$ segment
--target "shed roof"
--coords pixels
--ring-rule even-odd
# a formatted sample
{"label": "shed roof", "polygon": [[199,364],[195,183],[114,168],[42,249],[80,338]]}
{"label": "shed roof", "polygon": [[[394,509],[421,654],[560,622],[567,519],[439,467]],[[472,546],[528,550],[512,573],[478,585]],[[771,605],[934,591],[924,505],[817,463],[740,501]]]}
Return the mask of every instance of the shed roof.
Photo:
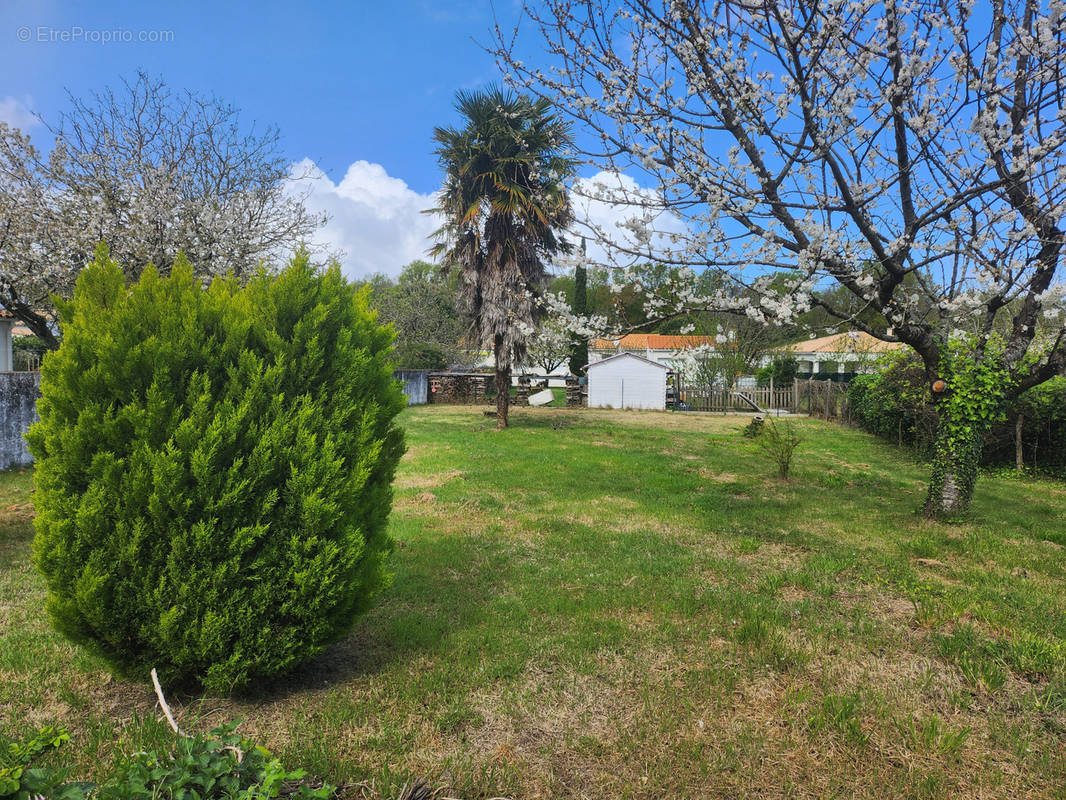
{"label": "shed roof", "polygon": [[586,367],[587,370],[592,368],[617,359],[626,358],[632,358],[660,368],[669,371],[671,368],[659,362],[645,358],[634,353],[626,352],[622,352],[589,364]]}

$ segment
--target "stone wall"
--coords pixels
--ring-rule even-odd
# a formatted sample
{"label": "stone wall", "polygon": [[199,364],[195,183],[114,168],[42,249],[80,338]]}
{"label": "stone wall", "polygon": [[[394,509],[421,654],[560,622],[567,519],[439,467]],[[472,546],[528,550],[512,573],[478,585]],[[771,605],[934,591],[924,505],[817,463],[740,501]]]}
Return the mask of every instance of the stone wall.
{"label": "stone wall", "polygon": [[572,376],[568,376],[565,381],[566,395],[566,407],[582,407],[587,405],[587,385],[581,385],[578,378]]}
{"label": "stone wall", "polygon": [[531,377],[524,375],[517,377],[516,393],[513,405],[521,407],[529,405],[529,397],[531,393]]}
{"label": "stone wall", "polygon": [[39,395],[40,372],[0,372],[0,470],[32,464],[32,459],[27,448],[23,434],[37,419],[36,402]]}
{"label": "stone wall", "polygon": [[488,400],[488,392],[495,375],[480,373],[429,373],[428,378],[429,389],[428,402],[436,404],[486,404]]}

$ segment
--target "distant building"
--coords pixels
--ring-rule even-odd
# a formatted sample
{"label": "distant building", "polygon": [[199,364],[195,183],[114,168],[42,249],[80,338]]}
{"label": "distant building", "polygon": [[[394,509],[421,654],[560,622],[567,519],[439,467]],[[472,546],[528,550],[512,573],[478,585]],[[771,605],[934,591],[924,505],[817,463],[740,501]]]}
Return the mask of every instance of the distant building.
{"label": "distant building", "polygon": [[[864,332],[851,331],[797,342],[774,349],[774,355],[789,354],[798,361],[799,376],[806,377],[829,374],[843,376],[869,372],[874,361],[884,353],[906,348],[906,344],[882,341]],[[769,364],[770,356],[764,360]]]}
{"label": "distant building", "polygon": [[716,338],[712,336],[689,335],[639,334],[628,334],[617,338],[605,339],[596,339],[589,345],[589,365],[622,353],[629,353],[641,356],[645,359],[663,364],[672,369],[680,369],[684,352],[699,347],[714,346]]}

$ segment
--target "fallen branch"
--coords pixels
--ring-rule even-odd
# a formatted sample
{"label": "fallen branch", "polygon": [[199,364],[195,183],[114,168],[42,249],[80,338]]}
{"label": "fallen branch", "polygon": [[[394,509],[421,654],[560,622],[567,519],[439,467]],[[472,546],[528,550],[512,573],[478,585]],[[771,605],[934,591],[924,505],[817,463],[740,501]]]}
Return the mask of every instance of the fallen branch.
{"label": "fallen branch", "polygon": [[165,699],[158,677],[156,669],[152,667],[151,676],[157,698],[159,703],[168,722],[176,734],[180,736],[184,736],[188,735],[181,730],[177,724]]}

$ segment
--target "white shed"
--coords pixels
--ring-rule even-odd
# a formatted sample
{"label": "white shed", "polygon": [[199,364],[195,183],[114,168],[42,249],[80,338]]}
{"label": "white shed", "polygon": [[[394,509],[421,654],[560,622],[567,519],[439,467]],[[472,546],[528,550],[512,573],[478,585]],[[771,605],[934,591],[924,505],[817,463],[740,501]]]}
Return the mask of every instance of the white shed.
{"label": "white shed", "polygon": [[624,352],[588,365],[588,406],[598,408],[665,410],[667,366],[629,352]]}

